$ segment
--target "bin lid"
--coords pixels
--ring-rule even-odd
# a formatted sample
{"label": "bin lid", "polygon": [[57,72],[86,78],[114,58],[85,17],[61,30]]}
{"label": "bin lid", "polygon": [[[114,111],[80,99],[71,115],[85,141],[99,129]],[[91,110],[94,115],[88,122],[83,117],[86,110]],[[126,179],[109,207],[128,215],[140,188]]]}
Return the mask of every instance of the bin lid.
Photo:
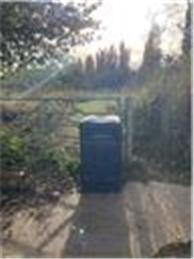
{"label": "bin lid", "polygon": [[120,124],[121,121],[119,117],[120,116],[114,115],[98,116],[94,115],[90,115],[85,117],[81,120],[81,124],[89,123],[94,124],[109,124],[111,123],[116,124]]}

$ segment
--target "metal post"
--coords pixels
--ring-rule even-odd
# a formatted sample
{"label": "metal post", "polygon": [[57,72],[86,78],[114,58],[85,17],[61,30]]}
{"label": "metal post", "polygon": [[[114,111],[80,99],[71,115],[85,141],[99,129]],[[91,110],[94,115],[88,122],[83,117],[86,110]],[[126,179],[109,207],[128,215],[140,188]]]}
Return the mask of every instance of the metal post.
{"label": "metal post", "polygon": [[133,102],[131,98],[132,97],[126,97],[125,100],[124,107],[125,105],[124,113],[125,131],[125,157],[126,165],[132,158],[132,149],[133,145],[132,141],[133,133]]}

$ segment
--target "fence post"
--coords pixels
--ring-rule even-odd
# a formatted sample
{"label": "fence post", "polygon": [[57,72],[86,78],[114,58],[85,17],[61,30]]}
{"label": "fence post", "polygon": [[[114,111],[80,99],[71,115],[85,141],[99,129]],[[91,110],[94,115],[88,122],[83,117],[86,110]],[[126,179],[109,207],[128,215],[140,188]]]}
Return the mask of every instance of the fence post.
{"label": "fence post", "polygon": [[133,101],[131,97],[127,97],[125,98],[124,107],[124,114],[125,132],[125,156],[126,166],[128,163],[132,158],[133,140]]}

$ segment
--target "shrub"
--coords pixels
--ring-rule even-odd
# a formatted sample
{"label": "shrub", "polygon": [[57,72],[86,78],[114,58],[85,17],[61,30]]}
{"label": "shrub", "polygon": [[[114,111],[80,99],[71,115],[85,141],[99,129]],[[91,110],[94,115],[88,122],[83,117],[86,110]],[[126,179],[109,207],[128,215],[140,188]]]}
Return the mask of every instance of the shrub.
{"label": "shrub", "polygon": [[176,72],[169,73],[169,71],[164,72],[162,81],[159,76],[157,81],[151,81],[154,79],[150,78],[150,85],[144,85],[136,97],[136,107],[134,113],[134,136],[133,140],[134,146],[134,153],[138,156],[143,157],[149,160],[153,160],[157,163],[162,163],[165,167],[179,171],[190,172],[191,162],[191,148],[190,144],[191,140],[190,109],[191,109],[190,90],[189,75],[186,77],[187,72],[183,65],[180,69],[179,74]]}
{"label": "shrub", "polygon": [[9,168],[9,170],[22,170],[25,166],[26,162],[26,158],[25,153],[26,153],[24,140],[15,134],[9,129],[8,128],[4,128],[0,130],[1,147],[0,152],[1,170],[5,170]]}
{"label": "shrub", "polygon": [[15,182],[16,187],[18,187],[17,185],[22,183],[18,180],[20,177],[20,173],[25,174],[25,178],[30,179],[32,185],[45,185],[50,187],[48,188],[52,188],[52,184],[58,180],[58,184],[60,185],[60,178],[62,183],[62,181],[70,177],[72,178],[77,166],[77,163],[75,159],[69,157],[65,149],[55,149],[51,148],[49,141],[41,141],[42,133],[37,131],[31,131],[30,136],[26,133],[22,131],[16,134],[14,129],[5,127],[0,130],[1,146],[0,154],[1,166],[1,177],[5,180],[1,182],[3,190],[6,190],[6,186],[8,187],[13,186],[12,182]]}

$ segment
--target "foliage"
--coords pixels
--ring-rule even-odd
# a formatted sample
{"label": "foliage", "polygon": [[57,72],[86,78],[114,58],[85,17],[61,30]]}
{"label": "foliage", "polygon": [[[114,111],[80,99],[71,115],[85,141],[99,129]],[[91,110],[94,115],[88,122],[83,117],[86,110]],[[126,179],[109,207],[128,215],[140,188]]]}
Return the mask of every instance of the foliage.
{"label": "foliage", "polygon": [[190,80],[190,75],[188,66],[180,61],[178,69],[174,70],[174,66],[164,68],[160,70],[160,74],[150,79],[138,94],[134,116],[135,119],[134,124],[134,151],[136,155],[144,157],[149,160],[155,161],[157,163],[161,163],[167,167],[175,169],[178,171],[184,170],[182,171],[190,172],[190,164],[191,160],[190,153],[191,149],[190,142],[191,142],[190,119],[191,102],[190,89],[191,85]]}
{"label": "foliage", "polygon": [[192,4],[189,0],[187,4],[187,9],[185,19],[185,25],[183,33],[182,48],[182,50],[183,54],[187,55],[188,59],[191,54],[192,36],[192,24],[191,26],[192,20]]}
{"label": "foliage", "polygon": [[141,83],[144,82],[149,78],[151,74],[154,74],[159,71],[161,64],[162,54],[160,48],[160,31],[159,26],[158,26],[155,24],[153,24],[150,32],[148,36],[147,42],[146,42],[143,56],[143,60],[140,68],[138,72],[140,73],[138,75],[139,79],[138,81]]}
{"label": "foliage", "polygon": [[[66,84],[77,88],[89,90],[100,89],[101,91],[105,88],[111,90],[119,90],[125,86],[131,94],[131,85],[135,90],[136,106],[134,111],[133,138],[133,151],[135,155],[146,158],[147,161],[152,161],[167,167],[176,171],[183,171],[190,177],[191,156],[191,148],[190,144],[191,140],[191,64],[190,60],[191,48],[191,20],[190,11],[191,6],[189,3],[185,18],[185,25],[182,29],[183,38],[182,45],[182,55],[178,56],[164,56],[160,48],[161,30],[155,23],[151,29],[145,47],[142,65],[134,72],[130,66],[130,51],[122,42],[118,50],[113,46],[107,49],[99,50],[95,57],[88,55],[85,61],[78,60],[77,63],[72,64],[67,74],[61,73],[53,79],[52,83],[62,87]],[[4,163],[3,168],[12,170],[14,166],[21,169],[28,164],[29,171],[42,173],[45,177],[45,172],[52,172],[56,171],[60,173],[66,172],[69,175],[74,172],[76,164],[69,155],[64,148],[56,150],[50,148],[50,142],[52,129],[58,127],[57,121],[61,121],[60,112],[64,110],[61,107],[55,110],[55,118],[53,119],[50,113],[49,105],[42,105],[43,113],[47,119],[44,130],[38,129],[31,131],[29,135],[25,132],[16,133],[10,129],[2,132],[3,139],[1,159]],[[100,104],[83,104],[75,108],[79,111],[84,112],[85,110],[96,111],[96,106]],[[34,123],[38,128],[44,117]],[[100,110],[104,110],[103,104]]]}
{"label": "foliage", "polygon": [[132,80],[132,70],[130,67],[130,51],[122,41],[120,44],[119,50],[117,50],[115,46],[111,44],[110,48],[101,50],[98,51],[95,56],[87,55],[83,63],[82,62],[80,66],[80,59],[75,66],[77,68],[76,75],[74,73],[74,80],[71,81],[74,82],[76,77],[79,86],[77,87],[81,88],[101,90],[105,88],[111,90],[119,90],[125,86],[130,84]]}
{"label": "foliage", "polygon": [[[85,42],[91,40],[94,30],[98,27],[98,23],[92,18],[93,11],[97,9],[99,3],[86,4],[85,2],[76,4],[71,2],[65,4],[58,2],[49,1],[39,2],[6,2],[0,2],[1,35],[1,43],[0,56],[3,72],[5,73],[11,69],[12,70],[27,66],[27,64],[32,64],[33,62],[42,64],[49,59],[53,58],[57,59],[62,53],[66,53],[71,47]],[[59,53],[55,52],[60,49]]]}
{"label": "foliage", "polygon": [[148,40],[145,46],[144,57],[142,65],[137,73],[138,81],[141,85],[138,90],[136,96],[136,105],[134,113],[134,137],[133,141],[134,145],[134,153],[138,156],[146,158],[146,160],[151,161],[166,167],[172,169],[178,173],[184,172],[185,177],[190,177],[191,161],[191,73],[191,64],[190,60],[191,48],[191,20],[189,14],[191,12],[189,3],[185,19],[185,26],[183,29],[182,55],[177,57],[169,56],[165,58],[161,54],[158,43],[153,42],[160,42],[160,35],[159,30],[154,29],[155,33],[151,30]]}
{"label": "foliage", "polygon": [[13,133],[10,129],[6,128],[0,130],[1,148],[1,153],[0,151],[1,159],[1,170],[5,170],[9,167],[9,170],[22,170],[25,166],[26,159],[25,154],[25,145],[24,140],[19,137]]}
{"label": "foliage", "polygon": [[[35,122],[36,126],[30,126],[27,119],[30,113],[26,112],[25,114],[18,114],[14,121],[6,121],[0,131],[1,145],[0,155],[1,165],[1,180],[2,178],[1,186],[3,191],[9,190],[9,187],[20,188],[21,183],[25,188],[27,183],[18,179],[27,179],[31,187],[40,188],[42,186],[46,186],[43,188],[58,188],[55,184],[56,181],[61,181],[61,188],[64,182],[68,182],[68,179],[74,177],[78,164],[76,158],[70,156],[65,148],[54,145],[55,137],[53,138],[50,133],[52,125],[44,125],[48,128],[37,128],[39,120],[36,116],[34,117],[32,113],[30,117],[33,125]],[[53,119],[50,114],[50,120],[54,123]],[[40,118],[45,121],[48,117],[42,118]],[[6,113],[11,113],[11,109],[10,111]],[[23,126],[23,119],[25,123]]]}

